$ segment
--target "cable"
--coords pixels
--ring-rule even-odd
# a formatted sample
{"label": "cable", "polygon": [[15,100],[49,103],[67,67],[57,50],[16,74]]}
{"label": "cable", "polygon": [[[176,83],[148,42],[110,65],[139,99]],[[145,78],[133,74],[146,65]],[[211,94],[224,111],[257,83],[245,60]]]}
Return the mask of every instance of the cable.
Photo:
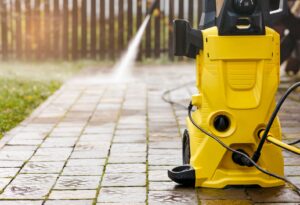
{"label": "cable", "polygon": [[232,152],[242,156],[247,159],[250,163],[260,171],[265,174],[278,179],[284,181],[290,185],[297,193],[299,196],[300,194],[300,188],[295,185],[295,184],[285,177],[272,173],[264,169],[257,164],[256,163],[256,162],[244,153],[241,152],[233,149],[228,146],[222,141],[217,137],[207,131],[198,125],[197,124],[192,117],[191,113],[193,106],[191,103],[189,106],[188,112],[189,118],[193,125],[202,132],[206,135],[210,137],[220,144],[222,146],[228,150]]}
{"label": "cable", "polygon": [[195,82],[196,81],[191,81],[189,82],[188,82],[174,88],[167,90],[163,93],[161,97],[163,101],[172,105],[176,105],[183,108],[183,109],[188,110],[188,107],[180,103],[178,103],[169,99],[166,98],[167,95],[176,90],[178,90],[187,86],[191,84],[194,84]]}
{"label": "cable", "polygon": [[277,115],[286,99],[294,90],[300,86],[300,82],[298,82],[291,86],[281,98],[276,106],[275,110],[274,110],[268,123],[265,130],[260,142],[257,148],[252,157],[252,158],[256,163],[260,157],[261,153],[261,151],[265,142],[266,141],[270,130],[274,121],[277,116]]}
{"label": "cable", "polygon": [[[174,91],[182,88],[194,83],[194,81],[192,81],[171,89],[164,92],[162,96],[162,98],[165,102],[170,104],[172,105],[176,105],[183,108],[184,109],[189,110],[187,109],[189,108],[182,104],[171,100],[166,98],[167,95]],[[276,114],[275,119],[282,105],[291,92],[298,87],[300,82],[294,85],[286,92],[282,98],[282,99],[278,104],[276,108],[273,113],[273,116],[275,112]],[[295,154],[299,155],[299,153],[294,151],[293,149],[289,149],[289,147],[284,144],[285,143],[280,144],[270,141],[272,144],[280,147]],[[257,162],[260,156],[260,153],[257,157],[256,151],[253,156],[252,159]],[[295,145],[299,143],[300,143],[300,140],[299,140],[290,143],[286,145]],[[269,124],[272,118],[271,118],[268,124]],[[273,124],[273,120],[271,123]]]}
{"label": "cable", "polygon": [[300,143],[300,140],[295,141],[287,144],[291,145],[295,145]]}
{"label": "cable", "polygon": [[[220,144],[222,146],[228,150],[243,157],[247,160],[247,166],[252,165],[257,169],[263,173],[270,176],[278,179],[284,181],[292,187],[299,196],[300,194],[300,188],[288,179],[286,177],[277,175],[266,170],[265,170],[256,163],[255,160],[244,153],[233,149],[228,146],[222,141],[217,137],[205,130],[201,127],[197,125],[197,124],[193,119],[191,114],[193,106],[190,102],[190,104],[188,108],[185,106],[179,103],[173,101],[169,99],[166,99],[166,95],[174,91],[184,87],[192,83],[193,82],[189,82],[189,83],[184,84],[175,88],[168,90],[163,93],[162,98],[165,102],[170,104],[173,105],[178,105],[188,110],[188,115],[190,120],[194,126],[206,135],[210,137]],[[277,105],[275,109],[271,118],[270,119],[268,124],[272,124],[285,100],[291,92],[300,86],[300,82],[294,85],[290,88],[288,90],[281,99]],[[299,144],[300,140],[288,144],[290,145]],[[274,118],[272,121],[272,117]],[[275,115],[275,117],[272,116]],[[265,131],[264,134],[266,133]]]}

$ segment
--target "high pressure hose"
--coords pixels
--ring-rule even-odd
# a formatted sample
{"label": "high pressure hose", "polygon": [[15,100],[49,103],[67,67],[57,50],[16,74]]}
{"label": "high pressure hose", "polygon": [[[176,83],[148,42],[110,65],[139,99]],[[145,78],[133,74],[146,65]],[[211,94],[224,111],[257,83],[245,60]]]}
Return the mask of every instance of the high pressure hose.
{"label": "high pressure hose", "polygon": [[173,101],[169,99],[167,99],[167,95],[168,95],[174,91],[178,90],[187,86],[195,83],[195,81],[190,81],[192,82],[188,82],[181,85],[177,87],[167,90],[163,93],[161,97],[163,101],[172,105],[177,105],[177,106],[182,108],[186,110],[189,110],[187,109],[189,108],[184,105],[180,103]]}
{"label": "high pressure hose", "polygon": [[300,86],[300,82],[297,83],[290,87],[283,96],[278,103],[275,109],[272,114],[272,115],[264,132],[259,145],[252,158],[246,154],[237,150],[233,149],[225,144],[225,143],[216,136],[209,132],[204,129],[195,122],[192,115],[193,106],[191,102],[187,109],[184,105],[173,101],[166,98],[167,95],[174,91],[187,86],[189,84],[191,84],[191,82],[184,84],[175,88],[168,90],[163,93],[162,98],[166,103],[173,105],[177,105],[184,108],[188,110],[189,119],[194,126],[203,133],[211,138],[217,142],[223,147],[228,150],[240,156],[245,165],[249,166],[249,167],[253,166],[257,169],[263,173],[280,180],[284,181],[292,187],[299,196],[300,194],[300,188],[284,176],[280,176],[274,173],[269,172],[258,165],[257,162],[260,156],[260,153],[266,140],[267,140],[273,144],[287,150],[299,155],[299,149],[290,145],[299,144],[300,140],[298,140],[289,144],[286,144],[268,135],[272,125],[275,119],[283,104],[289,95]]}
{"label": "high pressure hose", "polygon": [[281,141],[269,135],[267,138],[267,141],[271,143],[272,143],[272,144],[284,149],[297,155],[300,155],[300,149],[294,146],[284,143]]}
{"label": "high pressure hose", "polygon": [[270,119],[267,125],[263,135],[257,149],[252,157],[252,159],[256,162],[259,160],[263,146],[268,137],[269,132],[275,119],[276,119],[277,115],[281,108],[283,104],[289,95],[295,90],[299,87],[300,87],[300,82],[297,82],[289,88],[286,92],[281,98],[278,103],[275,109],[272,114]]}
{"label": "high pressure hose", "polygon": [[295,145],[300,143],[300,140],[295,141],[288,144],[290,145]]}
{"label": "high pressure hose", "polygon": [[211,133],[210,133],[198,125],[197,124],[194,120],[191,113],[192,113],[192,110],[193,106],[191,103],[188,110],[188,115],[190,120],[195,127],[203,133],[211,138],[217,142],[223,147],[228,150],[234,153],[243,157],[244,158],[243,161],[246,161],[244,162],[250,165],[248,166],[252,165],[257,169],[263,173],[270,176],[286,182],[286,183],[290,185],[293,190],[299,195],[300,195],[300,188],[284,176],[280,176],[274,173],[268,171],[259,166],[253,159],[246,154],[237,150],[233,149],[232,148],[228,146],[216,136]]}

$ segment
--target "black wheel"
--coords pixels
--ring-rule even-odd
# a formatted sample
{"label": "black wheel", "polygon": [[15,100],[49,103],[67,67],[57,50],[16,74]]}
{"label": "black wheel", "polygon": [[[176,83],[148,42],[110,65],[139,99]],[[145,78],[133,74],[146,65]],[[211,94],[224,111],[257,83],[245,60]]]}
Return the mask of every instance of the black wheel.
{"label": "black wheel", "polygon": [[183,162],[184,166],[186,164],[190,164],[190,141],[189,134],[187,130],[185,130],[183,135],[183,139],[182,143],[183,141],[182,146],[183,144],[182,155]]}

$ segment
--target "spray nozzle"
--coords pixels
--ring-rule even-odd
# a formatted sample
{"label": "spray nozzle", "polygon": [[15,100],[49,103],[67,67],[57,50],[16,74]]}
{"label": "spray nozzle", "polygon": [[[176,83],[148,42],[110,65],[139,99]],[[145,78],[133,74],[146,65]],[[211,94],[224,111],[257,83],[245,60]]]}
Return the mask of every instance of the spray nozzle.
{"label": "spray nozzle", "polygon": [[158,6],[159,1],[158,0],[154,0],[152,4],[151,5],[148,10],[147,15],[152,15],[152,14],[154,11],[159,5]]}

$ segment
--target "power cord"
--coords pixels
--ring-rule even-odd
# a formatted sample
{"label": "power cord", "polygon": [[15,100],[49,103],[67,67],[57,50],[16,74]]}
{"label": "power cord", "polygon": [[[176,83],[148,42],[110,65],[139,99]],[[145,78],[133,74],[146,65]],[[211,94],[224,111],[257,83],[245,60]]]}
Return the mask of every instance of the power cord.
{"label": "power cord", "polygon": [[163,93],[161,97],[163,101],[169,104],[173,105],[177,105],[177,106],[182,108],[186,110],[188,110],[188,107],[180,103],[173,101],[169,99],[167,99],[167,95],[168,95],[172,92],[178,90],[187,86],[195,83],[195,81],[192,81],[185,83],[177,87],[167,90]]}
{"label": "power cord", "polygon": [[295,145],[300,143],[300,140],[295,141],[287,144],[291,145]]}
{"label": "power cord", "polygon": [[[192,112],[193,106],[191,102],[187,108],[184,104],[178,103],[166,98],[167,95],[174,91],[190,85],[193,82],[189,82],[182,85],[166,91],[163,93],[162,98],[165,102],[170,104],[172,105],[176,105],[188,110],[188,115],[190,120],[194,126],[206,135],[210,137],[220,144],[221,146],[234,153],[240,156],[242,156],[244,161],[247,166],[253,166],[260,171],[265,174],[278,179],[284,181],[291,186],[294,191],[299,195],[300,195],[300,188],[284,176],[280,176],[274,173],[272,173],[264,169],[258,165],[254,159],[250,157],[246,154],[237,150],[232,149],[228,146],[216,136],[215,136],[211,133],[210,133],[198,125],[197,124],[192,117]],[[299,82],[292,86],[291,86],[281,99],[277,105],[269,121],[268,125],[270,126],[269,131],[276,117],[282,105],[291,92],[295,90],[296,88],[300,86],[300,82]],[[289,144],[290,145],[294,145],[300,143],[300,139],[296,141]],[[267,128],[263,135],[269,136],[268,135]],[[257,158],[258,161],[260,155],[260,153],[258,157]]]}
{"label": "power cord", "polygon": [[[282,97],[276,107],[272,114],[272,115],[269,121],[261,141],[257,149],[252,157],[252,159],[256,162],[258,161],[262,147],[267,139],[269,131],[275,119],[283,104],[287,98],[294,90],[300,86],[300,82],[298,82],[291,86]],[[189,82],[179,86],[172,89],[167,90],[162,94],[162,98],[165,102],[170,104],[172,105],[176,105],[184,109],[188,110],[188,107],[180,103],[171,100],[166,97],[169,94],[174,91],[182,88],[194,83],[194,81],[190,81],[192,82]],[[277,145],[279,144],[271,143],[293,153],[299,155],[298,153],[291,150],[283,146]],[[300,143],[300,140],[298,140],[287,144],[290,145],[296,145]]]}
{"label": "power cord", "polygon": [[283,104],[289,95],[300,86],[300,82],[297,82],[289,88],[281,98],[277,104],[275,109],[272,114],[268,123],[266,127],[263,135],[257,148],[252,157],[252,159],[256,162],[257,162],[261,154],[261,151],[265,142],[266,141],[270,130],[272,126],[275,119],[276,119],[277,115],[281,108]]}
{"label": "power cord", "polygon": [[216,136],[211,133],[210,133],[198,125],[197,124],[192,117],[192,111],[193,105],[191,104],[189,105],[188,114],[189,118],[193,125],[203,133],[208,136],[215,140],[217,142],[223,147],[230,151],[243,157],[248,161],[249,165],[251,164],[252,165],[258,169],[260,171],[265,174],[278,179],[284,181],[291,186],[294,191],[299,195],[300,195],[300,188],[288,179],[286,177],[280,176],[274,173],[272,173],[266,170],[261,167],[250,157],[244,153],[239,151],[235,150],[228,146]]}

